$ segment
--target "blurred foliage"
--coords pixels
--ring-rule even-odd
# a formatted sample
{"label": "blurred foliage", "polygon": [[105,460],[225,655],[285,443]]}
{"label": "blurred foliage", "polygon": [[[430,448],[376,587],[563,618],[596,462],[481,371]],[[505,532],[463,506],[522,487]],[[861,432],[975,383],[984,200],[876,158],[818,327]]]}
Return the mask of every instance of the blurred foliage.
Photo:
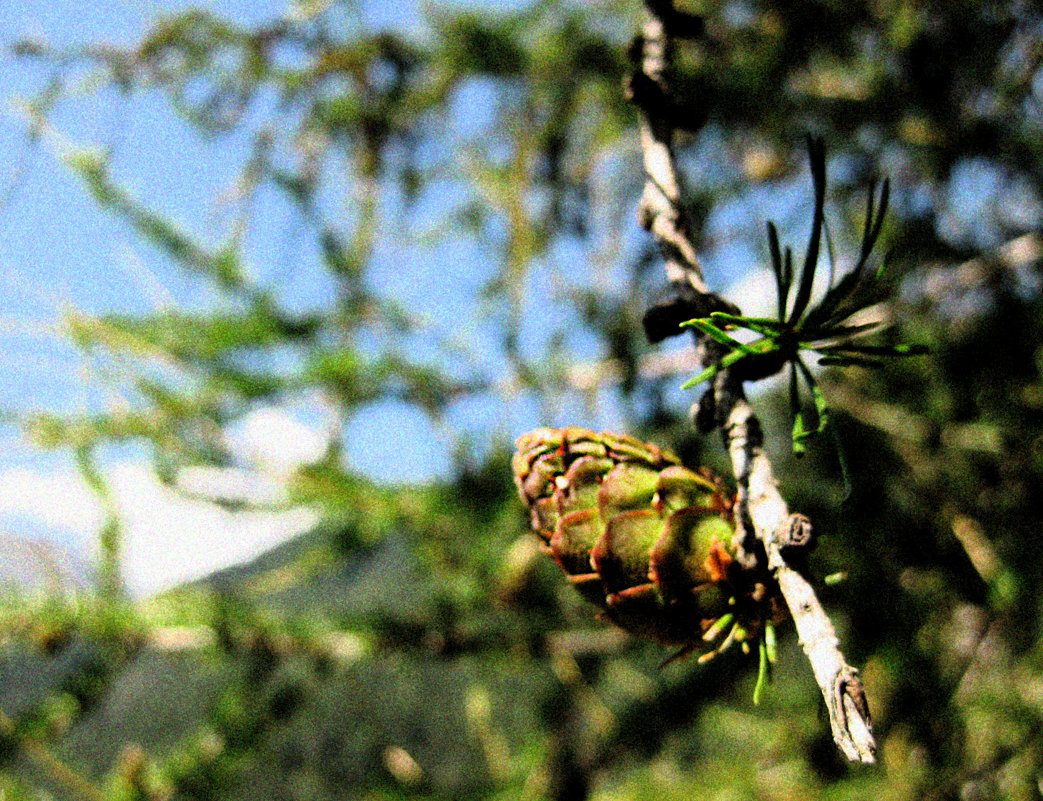
{"label": "blurred foliage", "polygon": [[[639,318],[664,283],[652,246],[633,221],[641,180],[635,113],[623,100],[627,42],[641,24],[639,3],[556,1],[497,12],[432,7],[421,32],[371,32],[351,3],[301,4],[284,17],[250,28],[198,9],[158,19],[135,46],[62,49],[31,39],[16,46],[18,56],[89,74],[130,103],[161,98],[195,132],[240,161],[232,222],[211,238],[184,229],[130,186],[117,149],[86,147],[66,159],[98,204],[123,220],[151,259],[175,265],[213,290],[212,308],[66,316],[69,338],[104,365],[132,404],[76,418],[41,410],[25,423],[42,446],[74,448],[97,491],[107,492],[91,453],[111,442],[149,442],[161,477],[175,485],[185,466],[236,467],[225,431],[252,409],[310,398],[337,423],[325,454],[286,479],[291,499],[322,510],[317,530],[256,560],[145,602],[11,600],[5,608],[0,673],[0,796],[17,799],[524,798],[1038,798],[1043,781],[1043,554],[1041,280],[1043,201],[1043,14],[1029,1],[709,0],[679,4],[705,16],[704,35],[681,42],[671,81],[680,155],[713,285],[743,279],[733,300],[750,315],[758,273],[771,281],[762,230],[771,217],[785,240],[805,240],[810,208],[795,198],[805,134],[825,140],[834,182],[824,213],[839,253],[856,252],[865,188],[876,175],[890,176],[892,209],[879,234],[896,292],[875,310],[894,325],[885,344],[925,342],[934,355],[868,372],[829,370],[817,377],[849,461],[854,493],[845,500],[832,449],[812,442],[803,461],[791,459],[785,392],[759,395],[786,497],[822,534],[811,569],[847,579],[821,588],[853,662],[862,666],[881,748],[880,767],[854,770],[839,762],[800,648],[784,633],[774,688],[760,708],[749,704],[754,675],[741,655],[657,669],[662,652],[600,626],[537,551],[509,482],[505,421],[480,444],[455,421],[468,403],[485,403],[497,421],[515,420],[527,403],[533,423],[598,425],[606,417],[693,460],[722,460],[716,445],[692,437],[678,375],[642,341]],[[390,400],[417,408],[457,447],[454,476],[420,487],[379,487],[346,468],[344,430],[354,415]],[[333,289],[323,304],[296,304],[293,282],[267,281],[249,267],[260,193],[282,197],[303,230],[293,265],[317,262]],[[379,281],[389,250],[403,274],[417,251],[445,262],[445,282],[472,271],[460,292],[471,315],[445,332]],[[119,521],[107,521],[107,565],[118,564]],[[43,115],[63,102],[48,83],[34,107]],[[474,264],[454,264],[459,241]],[[158,144],[150,158],[177,160]]]}

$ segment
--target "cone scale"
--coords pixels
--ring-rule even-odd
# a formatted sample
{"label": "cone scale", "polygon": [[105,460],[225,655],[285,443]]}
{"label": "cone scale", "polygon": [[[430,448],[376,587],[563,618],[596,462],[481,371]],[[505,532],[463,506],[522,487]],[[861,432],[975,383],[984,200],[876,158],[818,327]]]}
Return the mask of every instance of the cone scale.
{"label": "cone scale", "polygon": [[706,470],[688,470],[673,453],[628,437],[576,428],[557,429],[544,428],[520,436],[512,465],[518,491],[530,512],[531,527],[579,594],[602,609],[604,616],[627,632],[681,648],[675,656],[702,651],[704,660],[731,644],[760,637],[779,615],[776,587],[765,571],[745,569],[734,559],[732,501],[720,481]]}

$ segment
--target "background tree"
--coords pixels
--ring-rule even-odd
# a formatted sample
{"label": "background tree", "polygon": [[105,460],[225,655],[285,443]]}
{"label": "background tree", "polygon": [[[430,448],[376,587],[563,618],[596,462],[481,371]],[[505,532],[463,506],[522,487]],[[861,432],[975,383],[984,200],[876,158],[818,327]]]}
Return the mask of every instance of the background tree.
{"label": "background tree", "polygon": [[[190,234],[129,188],[118,148],[82,148],[66,160],[96,201],[134,229],[148,258],[172,261],[213,293],[204,309],[67,316],[68,334],[112,375],[133,404],[74,418],[41,411],[23,422],[42,446],[72,448],[100,493],[106,484],[95,457],[110,442],[148,441],[160,475],[177,487],[186,466],[235,466],[223,430],[256,407],[305,401],[336,421],[326,453],[288,478],[290,497],[322,511],[317,530],[262,559],[136,606],[118,599],[119,520],[105,526],[109,592],[80,610],[10,610],[2,724],[11,795],[208,798],[481,796],[682,798],[700,791],[763,796],[1036,798],[1040,777],[1039,450],[1040,128],[1040,12],[1029,3],[801,2],[708,2],[678,10],[702,14],[699,35],[680,42],[664,110],[685,134],[676,144],[708,283],[752,315],[771,282],[765,220],[775,219],[783,242],[804,242],[813,215],[802,144],[809,131],[827,142],[832,181],[825,211],[838,274],[851,266],[870,177],[890,176],[893,206],[880,235],[892,292],[874,311],[893,324],[884,341],[929,343],[933,356],[872,371],[828,370],[819,375],[849,468],[849,497],[831,443],[814,440],[802,462],[792,458],[785,397],[756,396],[786,498],[813,519],[822,539],[811,561],[814,576],[845,572],[843,583],[821,587],[853,662],[863,666],[883,767],[851,770],[838,759],[810,676],[789,636],[764,706],[749,706],[754,674],[739,656],[656,669],[663,653],[599,626],[537,554],[509,480],[508,440],[533,424],[619,425],[699,463],[724,464],[718,441],[696,436],[685,417],[697,395],[677,389],[696,365],[644,340],[640,319],[665,285],[658,250],[634,218],[643,181],[635,110],[623,95],[628,42],[641,22],[639,3],[538,3],[508,13],[434,9],[424,31],[367,33],[349,3],[297,13],[252,29],[200,10],[159,19],[136,46],[56,49],[41,41],[22,41],[17,54],[52,65],[59,76],[84,71],[128,103],[160,93],[199,135],[242,156],[233,216],[213,237]],[[457,445],[451,478],[409,487],[376,486],[348,469],[353,418],[388,403],[416,408]],[[301,228],[283,273],[264,278],[262,198],[277,197]],[[303,271],[322,272],[330,292],[319,304],[296,297]],[[63,96],[44,86],[35,108],[39,126]],[[172,624],[192,625],[193,637],[171,645]],[[453,309],[451,324],[432,312],[432,299]],[[407,270],[427,258],[442,268]]]}

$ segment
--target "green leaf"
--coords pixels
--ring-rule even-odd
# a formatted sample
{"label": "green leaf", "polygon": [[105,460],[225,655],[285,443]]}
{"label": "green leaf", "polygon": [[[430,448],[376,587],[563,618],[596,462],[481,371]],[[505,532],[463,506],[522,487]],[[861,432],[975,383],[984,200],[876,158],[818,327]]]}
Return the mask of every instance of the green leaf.
{"label": "green leaf", "polygon": [[722,615],[703,633],[702,638],[704,642],[710,642],[731,625],[734,620],[734,614],[729,612]]}
{"label": "green leaf", "polygon": [[800,402],[797,373],[795,365],[791,362],[790,367],[789,397],[791,412],[793,419],[791,435],[794,455],[799,457],[804,455],[806,449],[803,443],[805,436],[805,429],[802,411],[800,407]]}
{"label": "green leaf", "polygon": [[829,410],[828,403],[823,392],[805,363],[798,357],[794,363],[807,384],[812,396],[817,418],[817,426],[814,430],[806,432],[804,436],[806,437],[823,432],[828,424],[829,420]]}
{"label": "green leaf", "polygon": [[788,320],[791,325],[795,325],[803,315],[811,298],[819,253],[824,222],[824,209],[826,182],[825,148],[820,138],[809,138],[808,143],[809,157],[815,196],[813,223],[796,297]]}
{"label": "green leaf", "polygon": [[843,367],[854,366],[872,369],[880,369],[885,366],[883,362],[868,358],[852,356],[823,356],[818,360],[818,364],[822,366],[832,366]]}
{"label": "green leaf", "polygon": [[355,250],[345,246],[334,231],[325,227],[321,233],[320,242],[324,261],[334,275],[352,281],[358,281],[362,274],[364,266],[362,255]]}
{"label": "green leaf", "polygon": [[683,384],[681,389],[690,389],[702,383],[707,380],[714,378],[721,370],[732,366],[746,356],[747,352],[738,350],[734,350],[727,354],[717,363],[707,367],[694,377]]}
{"label": "green leaf", "polygon": [[776,630],[773,622],[769,619],[765,621],[764,635],[764,644],[769,664],[774,664],[777,660],[777,641]]}
{"label": "green leaf", "polygon": [[711,312],[711,319],[750,330],[768,337],[774,337],[784,331],[788,330],[789,326],[784,322],[770,318],[737,316],[722,312]]}
{"label": "green leaf", "polygon": [[804,441],[807,437],[807,433],[803,425],[803,413],[799,411],[794,417],[794,421],[791,436],[792,436],[793,452],[795,456],[799,458],[804,456],[806,452],[806,448]]}
{"label": "green leaf", "polygon": [[804,321],[805,327],[827,327],[843,321],[858,311],[872,304],[877,299],[870,290],[867,278],[860,267],[856,267],[842,278],[837,284],[828,290],[816,307],[809,312]]}
{"label": "green leaf", "polygon": [[741,351],[747,354],[754,354],[758,352],[747,345],[738,341],[716,326],[708,320],[704,318],[698,318],[682,322],[680,327],[693,327],[716,341],[733,349]]}
{"label": "green leaf", "polygon": [[341,399],[348,406],[358,405],[378,398],[381,390],[380,382],[371,367],[356,351],[339,347],[315,351],[312,355],[306,373],[309,380],[317,382]]}
{"label": "green leaf", "polygon": [[203,314],[177,311],[165,311],[145,318],[127,315],[109,315],[100,319],[83,316],[68,319],[70,327],[80,346],[101,345],[114,351],[121,350],[148,355],[152,348],[186,361],[205,361],[275,346],[296,339],[307,339],[315,333],[320,322],[316,319],[289,320],[278,317],[262,298],[257,298],[252,308],[240,311]]}
{"label": "green leaf", "polygon": [[705,368],[695,376],[682,384],[681,389],[685,390],[693,388],[708,380],[714,379],[720,371],[721,367],[718,362]]}
{"label": "green leaf", "polygon": [[66,158],[66,162],[83,180],[99,205],[123,216],[146,241],[165,252],[183,266],[213,277],[222,287],[231,288],[242,286],[243,280],[237,251],[233,242],[216,252],[209,251],[172,221],[151,210],[125,190],[111,181],[108,174],[108,164],[105,158],[88,152],[79,152]]}
{"label": "green leaf", "polygon": [[[829,423],[829,408],[824,394],[806,365],[799,357],[790,363],[790,404],[793,416],[792,437],[794,454],[801,457],[805,452],[804,441],[824,431]],[[816,417],[816,424],[814,428],[810,428],[806,425],[804,412],[801,408],[798,376],[804,380],[812,396]]]}
{"label": "green leaf", "polygon": [[864,345],[843,343],[838,345],[816,348],[818,352],[831,356],[835,355],[840,356],[854,355],[882,357],[908,357],[924,355],[930,352],[927,346],[920,344],[874,345]]}
{"label": "green leaf", "polygon": [[212,257],[211,268],[214,276],[220,285],[227,287],[233,287],[239,284],[242,276],[239,248],[234,242],[230,242]]}
{"label": "green leaf", "polygon": [[878,322],[853,325],[829,326],[811,328],[802,325],[801,334],[800,348],[820,351],[826,348],[834,347],[844,344],[836,340],[845,340],[873,332],[880,329],[884,324]]}
{"label": "green leaf", "polygon": [[886,271],[888,264],[886,254],[881,258],[879,266],[874,276],[874,280],[878,281],[882,280]]}
{"label": "green leaf", "polygon": [[725,355],[720,362],[722,368],[730,367],[736,363],[742,358],[747,355],[747,351],[733,351],[730,353]]}
{"label": "green leaf", "polygon": [[766,688],[769,681],[769,658],[765,639],[762,637],[759,642],[759,646],[758,650],[759,654],[758,674],[753,694],[753,704],[759,705],[762,695]]}
{"label": "green leaf", "polygon": [[875,221],[872,214],[873,206],[874,185],[870,187],[865,233],[863,241],[861,261],[865,262],[878,240],[889,203],[890,189],[889,179],[885,178],[882,185],[879,209]]}
{"label": "green leaf", "polygon": [[792,281],[791,262],[783,261],[777,229],[773,222],[768,221],[767,226],[772,267],[776,282],[778,313],[779,320],[784,320]]}
{"label": "green leaf", "polygon": [[889,181],[885,178],[880,195],[879,207],[876,206],[876,189],[875,182],[870,185],[867,201],[866,217],[858,261],[849,273],[835,286],[828,291],[817,306],[808,315],[805,321],[807,325],[821,325],[833,320],[842,320],[867,305],[869,301],[859,303],[856,298],[860,286],[865,278],[864,269],[879,237],[888,205],[890,192]]}
{"label": "green leaf", "polygon": [[491,74],[497,76],[513,76],[521,74],[527,67],[529,55],[519,45],[515,34],[507,28],[476,14],[470,13],[461,13],[450,18],[441,24],[440,34],[447,60],[454,72],[465,74]]}
{"label": "green leaf", "polygon": [[826,248],[827,259],[829,267],[827,286],[832,286],[835,277],[836,267],[836,259],[833,239],[828,221],[824,221],[823,231]]}

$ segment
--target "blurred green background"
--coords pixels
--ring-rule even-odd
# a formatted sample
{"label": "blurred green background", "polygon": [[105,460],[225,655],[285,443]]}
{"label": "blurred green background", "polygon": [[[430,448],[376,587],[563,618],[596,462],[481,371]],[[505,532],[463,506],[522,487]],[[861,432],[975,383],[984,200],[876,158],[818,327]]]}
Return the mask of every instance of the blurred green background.
{"label": "blurred green background", "polygon": [[[810,561],[822,598],[866,684],[880,746],[878,766],[848,767],[836,753],[807,662],[786,626],[773,687],[759,707],[750,700],[757,665],[740,653],[658,667],[666,652],[601,624],[536,547],[509,476],[512,439],[535,425],[580,425],[632,433],[728,474],[718,437],[697,438],[689,421],[690,342],[646,344],[640,317],[666,288],[659,254],[634,217],[643,180],[635,110],[623,98],[628,43],[642,23],[640,2],[386,5],[328,1],[265,10],[246,5],[135,9],[132,23],[10,26],[4,64],[11,110],[3,128],[4,462],[0,465],[4,598],[0,623],[0,799],[842,799],[1031,799],[1043,796],[1041,305],[1043,282],[1043,15],[1037,3],[906,0],[677,3],[706,19],[702,37],[680,42],[672,80],[679,157],[709,283],[753,315],[772,307],[765,221],[802,255],[813,206],[803,142],[808,133],[825,138],[831,181],[827,212],[837,273],[853,264],[868,181],[889,175],[893,201],[882,239],[889,292],[874,312],[893,323],[884,340],[928,343],[933,353],[875,371],[823,370],[837,437],[817,439],[801,461],[791,457],[785,394],[772,380],[753,390],[786,499],[811,518],[821,539]],[[47,527],[88,532],[62,539]],[[4,11],[31,21],[32,7]]]}

